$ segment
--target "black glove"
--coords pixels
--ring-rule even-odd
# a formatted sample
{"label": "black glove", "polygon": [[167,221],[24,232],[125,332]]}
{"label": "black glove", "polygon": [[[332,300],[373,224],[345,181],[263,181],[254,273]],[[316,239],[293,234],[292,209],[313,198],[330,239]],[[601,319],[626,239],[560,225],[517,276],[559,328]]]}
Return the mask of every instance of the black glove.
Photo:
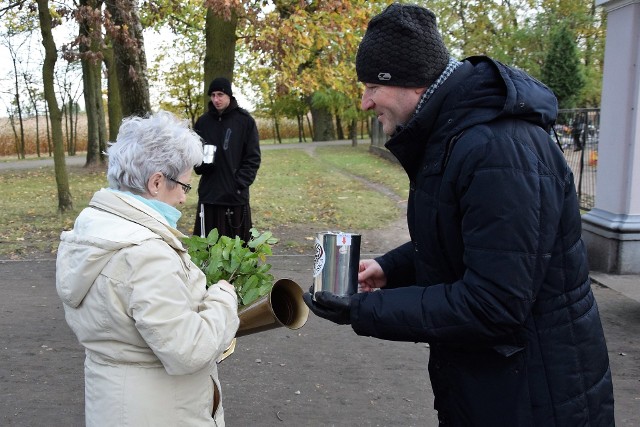
{"label": "black glove", "polygon": [[316,300],[314,301],[311,293],[307,292],[303,294],[303,299],[305,303],[313,313],[320,317],[327,319],[337,324],[344,325],[350,324],[350,316],[351,300],[350,296],[339,296],[328,291],[322,291],[315,294]]}

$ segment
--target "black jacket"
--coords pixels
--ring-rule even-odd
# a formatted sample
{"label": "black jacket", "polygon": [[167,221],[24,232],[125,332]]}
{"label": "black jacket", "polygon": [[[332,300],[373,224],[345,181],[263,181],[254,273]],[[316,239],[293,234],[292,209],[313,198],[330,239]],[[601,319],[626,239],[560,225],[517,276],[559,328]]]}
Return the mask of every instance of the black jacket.
{"label": "black jacket", "polygon": [[389,280],[386,289],[352,296],[351,325],[358,334],[393,340],[431,343],[429,369],[435,397],[435,406],[447,426],[609,426],[614,424],[612,383],[605,340],[596,303],[590,287],[586,249],[581,237],[581,220],[572,173],[559,149],[547,132],[557,116],[557,102],[551,91],[528,75],[482,56],[466,60],[441,86],[418,114],[389,140],[386,147],[399,159],[410,179],[408,225],[412,241],[377,259]]}
{"label": "black jacket", "polygon": [[261,161],[261,156],[258,131],[254,120],[248,112],[238,107],[236,100],[232,98],[230,104],[221,115],[209,101],[209,110],[198,119],[194,127],[197,134],[201,136],[205,144],[212,144],[216,146],[215,159],[213,164],[202,164],[194,168],[196,173],[201,176],[198,188],[198,194],[200,203],[228,206],[237,206],[250,203],[249,187],[255,180]]}

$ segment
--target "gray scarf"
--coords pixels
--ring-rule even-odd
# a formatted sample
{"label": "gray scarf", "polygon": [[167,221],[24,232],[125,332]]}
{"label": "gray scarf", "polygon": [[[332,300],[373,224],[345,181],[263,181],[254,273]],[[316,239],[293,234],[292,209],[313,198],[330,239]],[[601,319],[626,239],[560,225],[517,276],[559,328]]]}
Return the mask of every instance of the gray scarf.
{"label": "gray scarf", "polygon": [[450,57],[448,64],[444,70],[432,85],[424,92],[419,101],[414,112],[414,116],[423,108],[427,101],[433,94],[445,81],[462,63],[454,58]]}

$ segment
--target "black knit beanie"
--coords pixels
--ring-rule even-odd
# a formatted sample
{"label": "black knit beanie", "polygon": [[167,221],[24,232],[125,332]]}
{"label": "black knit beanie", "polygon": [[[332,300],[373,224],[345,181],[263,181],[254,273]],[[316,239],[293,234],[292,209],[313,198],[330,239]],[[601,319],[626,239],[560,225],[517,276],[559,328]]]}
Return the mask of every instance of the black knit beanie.
{"label": "black knit beanie", "polygon": [[387,7],[383,12],[371,19],[366,32],[359,46],[356,59],[356,72],[360,82],[392,86],[413,87],[429,87],[445,69],[449,60],[449,54],[438,31],[435,16],[430,10],[419,6],[394,3]]}
{"label": "black knit beanie", "polygon": [[230,97],[233,96],[232,91],[231,84],[229,80],[223,77],[218,77],[211,82],[209,86],[208,93],[209,97],[215,91],[223,92]]}

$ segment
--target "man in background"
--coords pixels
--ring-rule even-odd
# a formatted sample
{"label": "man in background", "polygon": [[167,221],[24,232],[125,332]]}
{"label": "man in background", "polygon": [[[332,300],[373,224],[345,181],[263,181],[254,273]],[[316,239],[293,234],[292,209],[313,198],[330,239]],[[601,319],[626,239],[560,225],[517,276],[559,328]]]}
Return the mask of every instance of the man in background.
{"label": "man in background", "polygon": [[238,236],[245,242],[249,242],[252,225],[249,188],[255,179],[261,162],[261,154],[259,144],[259,136],[255,121],[247,111],[239,107],[233,94],[230,81],[223,77],[218,77],[211,82],[208,89],[209,96],[208,111],[197,120],[194,129],[203,140],[205,156],[204,162],[194,168],[196,173],[201,176],[198,188],[198,209],[193,234],[205,236],[215,227],[221,235],[234,238]]}
{"label": "man in background", "polygon": [[582,113],[577,113],[572,125],[572,133],[574,145],[574,151],[580,151],[584,148],[584,144],[586,137],[586,122]]}

